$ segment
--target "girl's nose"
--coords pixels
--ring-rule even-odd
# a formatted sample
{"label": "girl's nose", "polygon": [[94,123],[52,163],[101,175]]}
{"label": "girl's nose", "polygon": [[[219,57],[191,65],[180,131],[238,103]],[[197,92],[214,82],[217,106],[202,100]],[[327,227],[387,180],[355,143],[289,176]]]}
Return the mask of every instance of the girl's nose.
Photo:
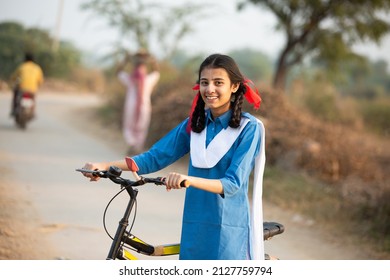
{"label": "girl's nose", "polygon": [[214,93],[215,91],[215,86],[211,84],[209,84],[206,89],[206,93]]}

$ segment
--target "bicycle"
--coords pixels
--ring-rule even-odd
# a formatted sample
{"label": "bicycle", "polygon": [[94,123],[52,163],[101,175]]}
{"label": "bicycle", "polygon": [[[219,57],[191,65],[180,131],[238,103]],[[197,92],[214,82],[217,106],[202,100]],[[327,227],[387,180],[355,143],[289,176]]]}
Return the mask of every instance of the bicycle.
{"label": "bicycle", "polygon": [[[165,185],[165,177],[148,178],[139,175],[133,171],[136,180],[134,181],[121,177],[122,170],[115,166],[111,166],[107,171],[95,170],[76,169],[77,172],[88,173],[101,178],[108,178],[113,182],[121,186],[121,190],[111,198],[107,205],[103,215],[103,222],[104,228],[107,234],[112,240],[111,246],[108,254],[106,260],[137,260],[138,258],[129,251],[150,256],[163,256],[178,255],[180,251],[180,243],[170,244],[166,244],[154,246],[145,242],[130,232],[134,224],[136,216],[134,215],[132,223],[129,225],[129,219],[133,210],[137,198],[138,192],[137,187],[147,184]],[[126,190],[129,198],[124,214],[120,221],[114,237],[109,234],[105,224],[105,217],[108,207],[115,198]],[[264,241],[271,239],[274,236],[284,233],[284,226],[276,222],[264,222],[263,227]],[[265,260],[277,259],[265,253]],[[187,182],[185,181],[181,182],[181,187],[187,187]]]}

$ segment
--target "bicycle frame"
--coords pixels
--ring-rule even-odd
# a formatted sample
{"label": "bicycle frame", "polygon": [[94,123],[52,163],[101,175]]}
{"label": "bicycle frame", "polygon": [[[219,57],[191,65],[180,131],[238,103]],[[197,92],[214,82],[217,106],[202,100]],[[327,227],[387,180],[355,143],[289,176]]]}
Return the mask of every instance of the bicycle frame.
{"label": "bicycle frame", "polygon": [[120,221],[113,241],[109,252],[107,258],[107,260],[114,259],[118,256],[119,249],[122,241],[122,237],[125,236],[125,232],[128,225],[128,220],[130,216],[132,210],[138,193],[138,190],[131,188],[133,187],[129,187],[123,186],[125,187],[130,196],[130,200],[127,206],[123,217]]}
{"label": "bicycle frame", "polygon": [[[124,238],[124,242],[133,248],[139,253],[151,256],[163,256],[178,255],[180,251],[180,243],[172,244],[160,245],[155,247],[143,241],[132,234],[128,235],[125,234]],[[129,251],[122,247],[118,252],[117,258],[125,260],[137,260],[139,259]]]}
{"label": "bicycle frame", "polygon": [[[124,243],[128,245],[133,248],[137,252],[145,255],[154,256],[161,256],[178,255],[180,250],[180,244],[168,244],[156,246],[153,246],[143,241],[134,235],[126,231],[126,229],[129,224],[129,218],[135,203],[138,193],[138,189],[133,187],[140,184],[140,182],[134,182],[130,184],[123,185],[130,181],[122,182],[122,187],[126,189],[130,197],[126,208],[122,218],[119,222],[117,230],[107,257],[107,260],[121,259],[128,260],[137,260],[138,258],[134,256],[131,252],[125,249],[122,245]],[[141,182],[143,179],[141,176]]]}

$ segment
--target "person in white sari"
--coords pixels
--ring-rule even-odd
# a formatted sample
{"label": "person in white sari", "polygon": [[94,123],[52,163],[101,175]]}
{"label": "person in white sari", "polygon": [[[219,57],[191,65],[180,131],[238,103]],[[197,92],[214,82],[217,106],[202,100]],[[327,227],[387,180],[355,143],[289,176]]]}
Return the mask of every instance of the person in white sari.
{"label": "person in white sari", "polygon": [[[151,117],[152,108],[151,103],[151,96],[154,89],[159,80],[160,76],[158,69],[158,65],[155,59],[151,57],[148,53],[141,51],[132,56],[133,68],[132,73],[127,73],[124,69],[125,65],[129,62],[129,57],[119,66],[117,74],[120,81],[126,88],[126,96],[124,105],[122,125],[123,135],[129,149],[128,154],[141,153],[144,149],[145,143],[149,128]],[[151,70],[148,74],[148,62],[151,62]]]}

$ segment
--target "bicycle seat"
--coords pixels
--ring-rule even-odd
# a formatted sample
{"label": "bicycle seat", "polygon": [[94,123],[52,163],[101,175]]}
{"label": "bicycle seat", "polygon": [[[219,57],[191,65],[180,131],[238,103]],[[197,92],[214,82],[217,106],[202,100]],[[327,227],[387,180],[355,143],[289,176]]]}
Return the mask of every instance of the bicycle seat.
{"label": "bicycle seat", "polygon": [[281,234],[284,232],[284,227],[282,224],[275,222],[263,222],[263,230],[264,240],[267,240],[276,235]]}

